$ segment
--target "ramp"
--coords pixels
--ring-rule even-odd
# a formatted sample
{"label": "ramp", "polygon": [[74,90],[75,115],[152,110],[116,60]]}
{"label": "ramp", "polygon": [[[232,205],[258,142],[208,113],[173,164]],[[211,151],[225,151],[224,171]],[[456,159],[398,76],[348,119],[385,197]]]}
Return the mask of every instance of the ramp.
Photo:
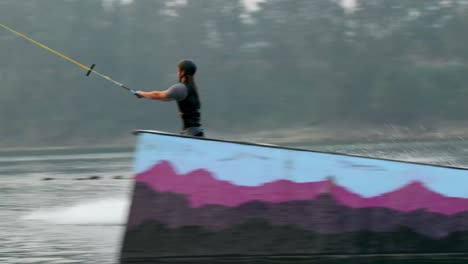
{"label": "ramp", "polygon": [[257,144],[188,137],[152,131],[140,131],[135,155],[134,182],[132,201],[121,252],[121,263],[376,263],[468,263],[468,171],[464,169],[312,151]]}

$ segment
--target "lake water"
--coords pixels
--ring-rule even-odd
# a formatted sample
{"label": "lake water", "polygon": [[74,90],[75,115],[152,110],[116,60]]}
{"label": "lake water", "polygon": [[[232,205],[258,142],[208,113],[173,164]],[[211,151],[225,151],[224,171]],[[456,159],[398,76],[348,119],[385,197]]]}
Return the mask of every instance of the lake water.
{"label": "lake water", "polygon": [[[48,149],[13,151],[0,150],[0,263],[116,263],[118,257],[130,200],[133,154],[133,148],[82,148],[78,149]],[[453,166],[468,167],[468,143],[461,141],[452,142],[363,144],[326,146],[313,146],[305,143],[295,146],[325,151],[329,151],[393,159]],[[99,178],[94,180],[88,178]]]}

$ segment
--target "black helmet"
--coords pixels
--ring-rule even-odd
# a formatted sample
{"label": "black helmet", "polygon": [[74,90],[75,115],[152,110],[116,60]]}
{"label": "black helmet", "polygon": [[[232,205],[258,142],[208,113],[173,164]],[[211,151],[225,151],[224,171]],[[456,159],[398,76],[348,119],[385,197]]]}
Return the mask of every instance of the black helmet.
{"label": "black helmet", "polygon": [[193,61],[189,60],[182,60],[178,63],[178,67],[179,69],[184,71],[185,73],[185,75],[193,76],[196,73],[197,67]]}

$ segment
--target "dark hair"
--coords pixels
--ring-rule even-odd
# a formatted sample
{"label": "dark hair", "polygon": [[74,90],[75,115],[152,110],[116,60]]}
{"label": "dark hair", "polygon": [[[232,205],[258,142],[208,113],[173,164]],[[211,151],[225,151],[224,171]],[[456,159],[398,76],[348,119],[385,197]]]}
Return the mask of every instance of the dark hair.
{"label": "dark hair", "polygon": [[191,86],[197,95],[198,97],[198,89],[196,84],[194,80],[194,76],[192,75],[186,75],[181,77],[180,82],[188,86]]}
{"label": "dark hair", "polygon": [[194,91],[197,95],[198,97],[198,89],[196,84],[194,80],[194,76],[196,72],[197,68],[196,64],[193,61],[189,60],[181,60],[178,64],[178,69],[184,71],[184,75],[180,77],[180,82],[184,84],[192,87]]}
{"label": "dark hair", "polygon": [[191,76],[195,75],[197,68],[196,64],[193,61],[189,60],[181,60],[178,64],[178,69],[184,71],[184,75]]}

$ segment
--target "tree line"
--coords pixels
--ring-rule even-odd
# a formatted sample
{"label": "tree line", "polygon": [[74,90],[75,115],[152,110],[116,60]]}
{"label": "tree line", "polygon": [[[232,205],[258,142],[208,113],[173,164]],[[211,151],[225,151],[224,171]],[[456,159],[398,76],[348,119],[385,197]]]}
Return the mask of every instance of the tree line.
{"label": "tree line", "polygon": [[[461,0],[444,1],[436,0],[360,0],[354,9],[344,9],[336,0],[266,0],[256,12],[248,12],[240,1],[225,1],[209,0],[180,2],[167,0],[140,0],[127,4],[104,5],[100,0],[59,0],[25,1],[4,0],[0,4],[0,16],[5,24],[85,64],[97,63],[97,70],[138,90],[165,89],[176,81],[176,62],[182,58],[193,58],[199,66],[197,81],[203,97],[203,119],[205,127],[214,131],[273,129],[296,125],[359,121],[378,125],[383,122],[399,124],[428,123],[444,120],[467,121],[468,70],[468,2]],[[85,77],[82,70],[46,51],[2,29],[0,33],[1,50],[0,77],[0,133],[3,139],[0,145],[84,144],[94,142],[118,142],[128,137],[128,130],[138,128],[178,131],[180,124],[174,104],[164,104],[134,99],[128,93],[95,76]]]}

